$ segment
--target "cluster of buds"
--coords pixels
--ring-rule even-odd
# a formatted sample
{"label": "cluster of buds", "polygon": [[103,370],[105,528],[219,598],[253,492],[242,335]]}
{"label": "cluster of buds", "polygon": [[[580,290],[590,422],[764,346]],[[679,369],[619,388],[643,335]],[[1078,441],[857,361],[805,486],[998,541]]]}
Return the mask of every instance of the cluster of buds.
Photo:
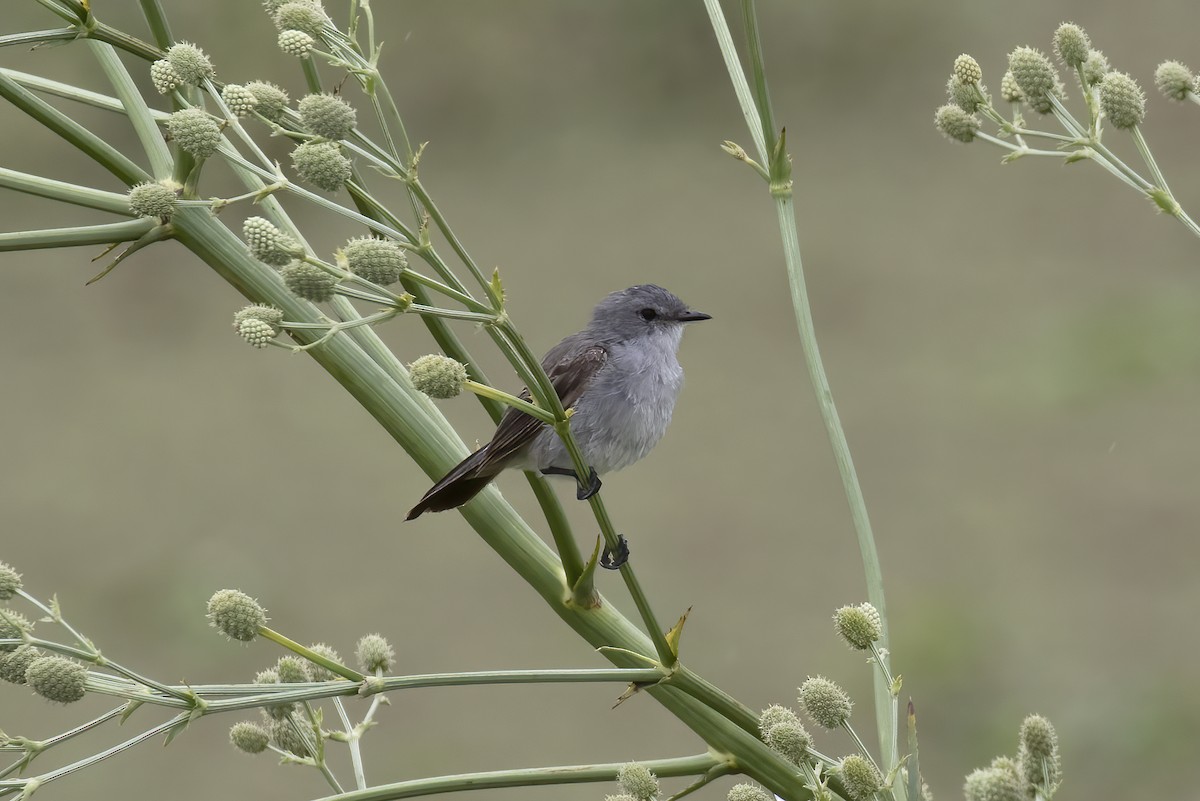
{"label": "cluster of buds", "polygon": [[1030,798],[1051,799],[1061,782],[1061,760],[1056,732],[1048,720],[1040,715],[1030,715],[1023,722],[1020,731],[1017,757],[998,756],[988,767],[977,769],[966,777],[964,791],[965,801],[1025,801]]}

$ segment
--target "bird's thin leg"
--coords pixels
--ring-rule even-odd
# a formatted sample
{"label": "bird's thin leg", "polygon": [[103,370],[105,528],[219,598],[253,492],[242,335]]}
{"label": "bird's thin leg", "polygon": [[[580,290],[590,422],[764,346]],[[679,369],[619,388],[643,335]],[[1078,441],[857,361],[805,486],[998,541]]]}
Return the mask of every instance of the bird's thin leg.
{"label": "bird's thin leg", "polygon": [[594,468],[590,468],[590,471],[587,484],[580,480],[575,470],[567,468],[550,467],[540,470],[543,475],[567,476],[575,479],[578,485],[577,496],[578,500],[586,500],[592,497],[600,490],[602,483]]}
{"label": "bird's thin leg", "polygon": [[618,544],[615,551],[606,546],[603,551],[599,562],[600,566],[606,569],[612,570],[616,570],[623,566],[628,560],[630,553],[627,541],[622,535],[618,535]]}

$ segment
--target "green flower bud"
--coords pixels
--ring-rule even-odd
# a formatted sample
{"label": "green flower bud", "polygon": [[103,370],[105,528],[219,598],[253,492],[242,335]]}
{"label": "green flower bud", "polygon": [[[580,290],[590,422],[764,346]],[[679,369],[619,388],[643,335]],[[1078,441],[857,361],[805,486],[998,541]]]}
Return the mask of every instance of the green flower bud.
{"label": "green flower bud", "polygon": [[849,697],[841,687],[825,677],[809,677],[799,689],[799,701],[810,718],[823,728],[832,729],[840,727],[851,715],[852,703]]}
{"label": "green flower bud", "polygon": [[6,600],[11,599],[22,586],[21,575],[15,571],[15,569],[6,563],[0,561],[0,600]]}
{"label": "green flower bud", "polygon": [[320,38],[329,19],[323,9],[318,5],[301,0],[283,3],[276,10],[273,17],[276,27],[281,31],[295,30],[303,32],[314,38]]}
{"label": "green flower bud", "polygon": [[1187,99],[1188,93],[1193,91],[1196,79],[1190,69],[1185,65],[1176,61],[1165,61],[1158,66],[1155,73],[1155,83],[1159,91],[1170,100],[1183,101]]}
{"label": "green flower bud", "polygon": [[1021,725],[1017,761],[1025,781],[1046,791],[1055,788],[1061,777],[1061,760],[1056,731],[1047,719],[1038,715],[1029,715]]}
{"label": "green flower bud", "polygon": [[150,73],[152,84],[159,93],[165,95],[180,87],[185,83],[168,59],[159,59],[152,63]]}
{"label": "green flower bud", "polygon": [[331,192],[336,191],[342,187],[352,174],[351,161],[341,154],[338,144],[330,142],[305,142],[293,150],[292,155],[293,166],[302,179],[320,189]]}
{"label": "green flower bud", "polygon": [[14,684],[26,684],[26,675],[29,665],[43,655],[39,649],[31,645],[21,645],[11,652],[0,653],[0,679]]}
{"label": "green flower bud", "polygon": [[1052,107],[1049,97],[1054,95],[1060,98],[1064,96],[1062,86],[1057,73],[1049,59],[1038,50],[1027,47],[1019,47],[1009,55],[1009,69],[1030,106],[1036,111],[1043,114],[1048,113]]}
{"label": "green flower bud", "polygon": [[147,182],[136,185],[130,189],[128,197],[131,212],[140,217],[154,217],[165,223],[173,216],[177,201],[177,189],[174,184],[166,182]]}
{"label": "green flower bud", "polygon": [[774,801],[774,795],[757,785],[746,783],[739,783],[730,788],[727,797],[727,801]]}
{"label": "green flower bud", "polygon": [[66,704],[79,700],[85,696],[85,684],[88,672],[84,665],[60,656],[43,656],[32,661],[28,666],[25,673],[25,679],[34,692],[50,701]]}
{"label": "green flower bud", "polygon": [[261,81],[256,81],[246,84],[245,88],[252,93],[257,102],[256,108],[257,112],[267,119],[277,123],[282,116],[283,110],[287,108],[289,103],[289,98],[286,92],[274,83]]}
{"label": "green flower bud", "polygon": [[466,365],[448,357],[438,354],[430,354],[419,358],[409,365],[410,377],[415,389],[435,399],[448,399],[456,396],[460,393],[464,383],[468,379]]}
{"label": "green flower bud", "polygon": [[638,801],[650,801],[658,796],[659,790],[659,783],[654,774],[642,764],[634,762],[625,763],[619,770],[617,777],[618,782],[624,791]]}
{"label": "green flower bud", "polygon": [[237,332],[248,344],[257,349],[265,349],[277,334],[269,324],[261,320],[249,319],[237,324]]}
{"label": "green flower bud", "polygon": [[967,54],[962,54],[956,58],[953,67],[953,76],[962,83],[966,84],[970,84],[978,82],[982,80],[982,70],[976,59]]}
{"label": "green flower bud", "polygon": [[396,283],[407,265],[407,258],[403,250],[395,243],[390,240],[372,237],[363,237],[349,240],[343,249],[348,267],[354,274],[381,286],[386,286]]}
{"label": "green flower bud", "polygon": [[1110,69],[1107,59],[1102,52],[1094,49],[1089,52],[1087,60],[1083,63],[1082,72],[1083,76],[1089,86],[1095,86],[1101,83]]}
{"label": "green flower bud", "polygon": [[259,724],[247,721],[234,724],[230,729],[229,738],[232,745],[239,750],[248,754],[257,754],[266,750],[269,740],[269,733],[266,728]]}
{"label": "green flower bud", "polygon": [[976,83],[964,83],[952,75],[947,84],[947,93],[952,103],[970,114],[989,104],[990,100],[986,86]]}
{"label": "green flower bud", "polygon": [[761,735],[765,736],[767,731],[779,723],[785,723],[800,722],[795,712],[789,708],[779,705],[771,705],[760,714],[759,721],[759,730]]}
{"label": "green flower bud", "polygon": [[280,274],[286,286],[294,295],[315,303],[328,301],[334,297],[338,279],[319,267],[303,262],[295,261],[282,268]]}
{"label": "green flower bud", "polygon": [[[0,610],[0,639],[23,639],[26,633],[32,631],[34,624],[23,615],[13,610],[5,608]],[[19,644],[0,645],[0,653],[12,652],[18,649]]]}
{"label": "green flower bud", "polygon": [[301,99],[298,106],[302,124],[317,136],[330,140],[339,140],[345,138],[356,124],[356,113],[353,107],[340,98],[330,94],[310,94]]}
{"label": "green flower bud", "polygon": [[993,759],[990,767],[1004,770],[1011,774],[1015,779],[1020,780],[1020,770],[1018,762],[1013,758],[1005,756],[1000,756]]}
{"label": "green flower bud", "polygon": [[875,766],[861,755],[855,754],[844,757],[839,768],[848,798],[852,801],[863,801],[870,798],[882,788],[882,778]]}
{"label": "green flower bud", "polygon": [[227,84],[222,91],[222,99],[231,112],[238,117],[245,117],[250,115],[255,109],[258,103],[258,99],[254,92],[245,86],[236,84]]}
{"label": "green flower bud", "polygon": [[207,615],[212,625],[228,637],[235,640],[246,642],[253,640],[258,634],[260,627],[264,626],[267,620],[265,610],[256,600],[237,590],[226,589],[216,592],[209,600],[207,606]]}
{"label": "green flower bud", "polygon": [[289,264],[292,260],[304,254],[298,242],[262,217],[249,217],[243,223],[243,238],[251,254],[259,260],[269,265],[279,267]]}
{"label": "green flower bud", "polygon": [[234,328],[246,320],[253,319],[267,323],[277,335],[283,318],[283,311],[273,307],[255,304],[244,307],[234,314]]}
{"label": "green flower bud", "polygon": [[[312,681],[321,682],[337,680],[342,678],[316,662],[310,662],[307,667]],[[310,650],[333,662],[341,664],[342,660],[336,650],[323,643],[310,645]]]}
{"label": "green flower bud", "polygon": [[[291,702],[264,705],[263,709],[269,718],[277,721],[288,717],[295,708],[295,704]],[[276,685],[281,684],[278,672],[272,668],[257,673],[252,683],[262,685]]]}
{"label": "green flower bud", "polygon": [[212,63],[206,54],[198,47],[189,43],[178,43],[169,48],[166,57],[184,84],[195,85],[207,79],[211,79],[215,73]]}
{"label": "green flower bud", "polygon": [[269,733],[270,740],[277,748],[302,758],[311,754],[307,738],[297,731],[303,732],[310,731],[311,727],[307,720],[295,715],[290,715],[280,719],[274,720],[271,725]]}
{"label": "green flower bud", "polygon": [[386,639],[378,634],[371,634],[361,637],[356,647],[356,658],[361,669],[366,673],[385,672],[389,671],[395,657],[395,652]]}
{"label": "green flower bud", "polygon": [[1072,23],[1064,23],[1059,26],[1054,35],[1053,40],[1054,49],[1060,60],[1067,66],[1073,68],[1081,67],[1086,60],[1091,49],[1091,45],[1088,35],[1081,27]]}
{"label": "green flower bud", "polygon": [[1127,74],[1118,72],[1109,72],[1100,84],[1100,105],[1104,114],[1117,129],[1126,130],[1138,125],[1144,120],[1146,99],[1142,90],[1135,80]]}
{"label": "green flower bud", "polygon": [[975,770],[966,777],[963,791],[966,801],[1024,801],[1024,794],[1017,777],[1004,768],[990,767]]}
{"label": "green flower bud", "polygon": [[972,142],[982,123],[979,118],[965,111],[957,105],[947,104],[938,108],[935,114],[935,126],[941,133],[949,138],[966,143]]}
{"label": "green flower bud", "polygon": [[763,732],[763,740],[771,748],[795,764],[800,764],[813,745],[813,738],[798,720],[778,722]]}
{"label": "green flower bud", "polygon": [[1022,100],[1024,95],[1014,78],[1011,71],[1006,71],[1002,79],[1000,92],[1003,99],[1008,102],[1018,102]]}
{"label": "green flower bud", "polygon": [[869,603],[864,603],[854,606],[844,606],[835,612],[834,618],[836,631],[852,649],[867,650],[882,636],[882,623],[878,611]]}
{"label": "green flower bud", "polygon": [[173,140],[183,151],[201,159],[211,156],[221,142],[222,135],[220,127],[215,120],[200,108],[189,108],[172,113],[167,121],[167,127]]}
{"label": "green flower bud", "polygon": [[310,681],[307,661],[291,654],[280,657],[275,669],[281,683],[305,683]]}
{"label": "green flower bud", "polygon": [[285,30],[278,35],[278,47],[286,54],[298,57],[305,57],[314,49],[315,41],[313,37],[303,31],[293,30]]}

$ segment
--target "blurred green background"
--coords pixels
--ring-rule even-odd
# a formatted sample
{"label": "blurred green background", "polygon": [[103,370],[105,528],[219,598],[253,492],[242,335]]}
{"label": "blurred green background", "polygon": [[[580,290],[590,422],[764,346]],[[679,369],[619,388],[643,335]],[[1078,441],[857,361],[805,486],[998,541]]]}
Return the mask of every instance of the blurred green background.
{"label": "blurred green background", "polygon": [[[774,102],[794,159],[799,227],[823,352],[873,516],[888,589],[895,665],[920,714],[921,764],[937,798],[959,797],[963,774],[1014,748],[1018,723],[1030,711],[1049,716],[1062,738],[1067,783],[1059,797],[1177,794],[1190,787],[1200,703],[1197,691],[1197,400],[1200,396],[1200,242],[1094,165],[1027,159],[1002,167],[995,147],[947,143],[931,125],[954,56],[973,53],[995,91],[1012,46],[1048,46],[1063,18],[1081,23],[1114,64],[1148,85],[1161,59],[1200,60],[1183,1],[992,3],[761,3]],[[680,354],[689,378],[670,433],[649,459],[605,481],[605,495],[663,621],[693,607],[684,642],[686,662],[752,707],[790,702],[807,674],[834,676],[859,700],[860,731],[872,731],[868,667],[831,633],[832,609],[864,598],[861,566],[836,472],[800,358],[772,208],[760,181],[717,149],[724,138],[750,143],[699,2],[377,2],[387,47],[384,68],[414,139],[429,142],[421,175],[480,262],[502,267],[513,315],[538,351],[580,326],[601,294],[638,282],[662,282],[715,319],[689,331]],[[0,255],[3,387],[0,558],[23,570],[32,593],[59,596],[70,619],[114,658],[165,681],[245,681],[280,655],[271,645],[232,646],[206,626],[203,603],[215,589],[237,586],[263,600],[278,630],[350,652],[358,635],[378,630],[397,646],[400,672],[604,665],[452,514],[399,522],[429,481],[336,384],[305,357],[248,348],[228,327],[242,299],[180,246],[145,250],[91,288],[94,249]],[[364,744],[372,783],[463,771],[671,756],[703,751],[701,742],[645,696],[610,710],[619,687],[434,689],[396,694]],[[230,718],[203,719],[167,750],[151,744],[40,791],[48,797],[305,798],[327,794],[317,773],[235,753],[225,742]],[[177,38],[201,43],[228,82],[267,78],[301,92],[297,65],[275,51],[272,24],[251,0],[165,1]],[[1146,133],[1183,206],[1200,211],[1194,153],[1199,111],[1151,93]],[[116,183],[6,105],[3,165],[117,190]],[[0,689],[0,729],[46,737],[106,707],[96,699],[59,709],[9,685]],[[1,64],[105,89],[85,46],[0,52]],[[84,223],[101,217],[3,192],[3,230]],[[381,332],[406,362],[433,349],[416,319],[398,319]],[[293,204],[313,243],[330,250],[356,230]],[[442,405],[469,441],[491,433],[480,408],[466,397]],[[495,799],[600,799],[612,786],[493,792]],[[101,18],[146,37],[134,0],[93,0]],[[8,0],[4,32],[56,25],[35,3]],[[132,154],[136,142],[116,115],[86,114],[87,123]],[[480,334],[462,331],[502,387],[517,389]],[[538,519],[522,479],[502,479],[506,497]],[[568,504],[579,537],[590,544],[595,528],[585,507]],[[74,757],[133,733],[133,728],[63,749]],[[613,603],[632,613],[618,580],[600,577]],[[845,737],[821,736],[822,751],[847,753]],[[1110,133],[1109,144],[1135,158],[1126,137]],[[724,798],[725,781],[696,797]]]}

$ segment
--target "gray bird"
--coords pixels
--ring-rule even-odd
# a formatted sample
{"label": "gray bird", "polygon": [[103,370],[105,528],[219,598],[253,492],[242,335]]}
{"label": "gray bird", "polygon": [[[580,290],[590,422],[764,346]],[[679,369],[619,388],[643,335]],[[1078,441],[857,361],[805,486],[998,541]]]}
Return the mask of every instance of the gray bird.
{"label": "gray bird", "polygon": [[[409,521],[426,512],[453,509],[469,501],[505,469],[512,468],[573,477],[579,484],[578,498],[589,499],[601,487],[598,475],[626,467],[645,456],[666,432],[684,376],[676,356],[685,323],[710,319],[708,314],[694,311],[669,291],[654,285],[639,285],[609,294],[597,304],[587,328],[564,339],[547,353],[541,362],[565,409],[574,409],[570,428],[592,473],[584,480],[577,475],[561,440],[550,426],[512,407],[504,413],[492,440],[452,469],[426,493],[406,517]],[[530,398],[527,389],[520,396]]]}

